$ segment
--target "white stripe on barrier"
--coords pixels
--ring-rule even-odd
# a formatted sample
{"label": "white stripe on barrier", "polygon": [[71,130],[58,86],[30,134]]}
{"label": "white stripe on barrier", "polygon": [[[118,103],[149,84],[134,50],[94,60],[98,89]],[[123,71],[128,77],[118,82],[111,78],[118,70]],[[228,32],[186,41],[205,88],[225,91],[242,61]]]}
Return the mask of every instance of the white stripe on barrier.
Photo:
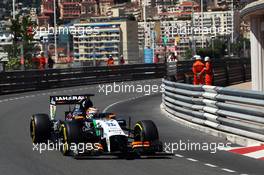
{"label": "white stripe on barrier", "polygon": [[206,106],[206,107],[203,108],[204,111],[212,114],[217,114],[218,109]]}
{"label": "white stripe on barrier", "polygon": [[218,102],[216,101],[207,99],[203,99],[202,102],[208,106],[212,107],[217,108],[216,103]]}
{"label": "white stripe on barrier", "polygon": [[204,123],[204,124],[214,128],[218,128],[219,124],[213,122],[208,120],[207,119]]}
{"label": "white stripe on barrier", "polygon": [[203,97],[208,98],[214,100],[216,99],[217,94],[206,92],[202,93],[202,95]]}
{"label": "white stripe on barrier", "polygon": [[207,92],[216,93],[218,92],[215,90],[216,86],[211,86],[205,85],[201,87]]}
{"label": "white stripe on barrier", "polygon": [[218,116],[208,113],[204,113],[204,117],[208,120],[218,123],[220,122],[218,121],[217,120]]}

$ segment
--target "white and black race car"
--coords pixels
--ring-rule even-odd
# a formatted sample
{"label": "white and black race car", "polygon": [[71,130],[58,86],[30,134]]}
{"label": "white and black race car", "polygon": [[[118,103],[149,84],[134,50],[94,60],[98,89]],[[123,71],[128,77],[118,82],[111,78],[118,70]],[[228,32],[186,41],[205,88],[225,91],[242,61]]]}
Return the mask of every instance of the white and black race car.
{"label": "white and black race car", "polygon": [[[30,124],[30,133],[33,143],[46,143],[49,141],[59,144],[60,151],[65,155],[72,155],[76,157],[84,155],[89,156],[109,155],[116,155],[120,156],[131,155],[131,154],[140,156],[143,155],[163,155],[163,151],[162,144],[159,139],[158,129],[152,120],[144,120],[136,122],[135,126],[131,129],[131,118],[129,118],[128,122],[112,113],[96,113],[96,115],[90,115],[89,111],[94,110],[90,97],[92,94],[86,95],[56,96],[50,96],[50,115],[44,114],[35,114],[31,117]],[[70,105],[75,104],[74,110],[65,111],[65,120],[56,120],[56,106],[62,104],[68,104]],[[89,109],[80,109],[84,100],[86,103],[86,107]]]}

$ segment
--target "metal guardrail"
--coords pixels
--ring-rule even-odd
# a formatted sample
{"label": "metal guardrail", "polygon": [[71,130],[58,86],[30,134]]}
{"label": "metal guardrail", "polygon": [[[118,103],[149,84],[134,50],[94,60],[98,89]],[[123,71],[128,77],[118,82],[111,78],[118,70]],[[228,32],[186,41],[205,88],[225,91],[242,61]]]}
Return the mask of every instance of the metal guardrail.
{"label": "metal guardrail", "polygon": [[[127,65],[96,67],[86,67],[74,68],[58,69],[36,70],[5,72],[0,72],[0,95],[3,94],[28,91],[33,90],[39,90],[51,88],[64,87],[101,83],[106,83],[110,82],[139,80],[165,77],[172,80],[192,84],[192,80],[193,74],[191,70],[193,61],[181,61],[177,63],[157,64],[141,64]],[[214,71],[214,84],[217,85],[226,86],[233,83],[234,84],[246,81],[250,79],[250,63],[249,59],[232,59],[227,61],[221,60],[213,63]]]}
{"label": "metal guardrail", "polygon": [[165,110],[172,115],[194,123],[230,133],[261,141],[264,141],[264,93],[256,91],[240,90],[227,87],[208,86],[204,85],[197,86],[175,82],[168,81],[163,79],[164,93],[163,91],[162,102]]}
{"label": "metal guardrail", "polygon": [[0,73],[0,94],[4,94],[17,92],[21,92],[33,90],[38,90],[51,88],[64,87],[101,83],[117,82],[124,81],[137,80],[157,78],[161,78],[165,76],[166,68],[164,64],[137,64],[133,65],[128,65],[97,67],[84,67],[76,68],[58,69],[36,70],[5,72]]}

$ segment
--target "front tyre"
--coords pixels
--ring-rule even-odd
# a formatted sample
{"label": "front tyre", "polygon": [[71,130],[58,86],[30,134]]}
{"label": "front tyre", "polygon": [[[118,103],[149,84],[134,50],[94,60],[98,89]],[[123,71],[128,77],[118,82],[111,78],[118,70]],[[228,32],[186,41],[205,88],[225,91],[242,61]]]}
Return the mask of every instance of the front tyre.
{"label": "front tyre", "polygon": [[77,121],[68,121],[61,124],[60,133],[61,131],[61,137],[60,150],[64,156],[68,156],[72,151],[77,151],[75,150],[71,150],[72,146],[78,146],[76,145],[84,141],[83,133],[82,128],[83,126],[81,122]]}
{"label": "front tyre", "polygon": [[51,126],[52,128],[51,122],[48,115],[46,114],[35,114],[31,117],[30,124],[30,135],[32,139],[32,142],[36,144],[39,143],[45,143],[50,139],[51,133]]}
{"label": "front tyre", "polygon": [[157,127],[156,126],[153,121],[149,120],[144,120],[137,122],[134,128],[134,140],[136,141],[140,141],[144,142],[145,141],[149,141],[151,142],[159,140],[159,136]]}
{"label": "front tyre", "polygon": [[153,154],[156,152],[161,152],[162,150],[162,144],[159,140],[159,136],[157,127],[156,126],[153,121],[149,120],[145,120],[137,122],[134,128],[134,140],[135,142],[139,141],[140,142],[144,142],[148,141],[150,143],[150,147],[148,148],[144,148],[140,151],[143,151],[144,154]]}

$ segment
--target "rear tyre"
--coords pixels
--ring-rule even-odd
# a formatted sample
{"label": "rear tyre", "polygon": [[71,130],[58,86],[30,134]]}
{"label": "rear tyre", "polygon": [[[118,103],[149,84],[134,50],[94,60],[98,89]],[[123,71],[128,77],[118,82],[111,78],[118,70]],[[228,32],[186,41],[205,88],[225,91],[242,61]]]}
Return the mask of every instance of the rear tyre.
{"label": "rear tyre", "polygon": [[71,148],[75,148],[76,145],[84,141],[83,133],[82,129],[83,125],[82,122],[72,120],[74,121],[69,121],[65,122],[62,124],[61,125],[60,132],[61,130],[61,145],[60,150],[64,156],[65,156],[69,155],[72,151],[77,151],[75,150],[71,150]]}
{"label": "rear tyre", "polygon": [[36,114],[32,116],[30,122],[30,135],[32,139],[32,142],[36,144],[39,143],[45,143],[50,139],[51,133],[51,122],[48,115],[46,114]]}

